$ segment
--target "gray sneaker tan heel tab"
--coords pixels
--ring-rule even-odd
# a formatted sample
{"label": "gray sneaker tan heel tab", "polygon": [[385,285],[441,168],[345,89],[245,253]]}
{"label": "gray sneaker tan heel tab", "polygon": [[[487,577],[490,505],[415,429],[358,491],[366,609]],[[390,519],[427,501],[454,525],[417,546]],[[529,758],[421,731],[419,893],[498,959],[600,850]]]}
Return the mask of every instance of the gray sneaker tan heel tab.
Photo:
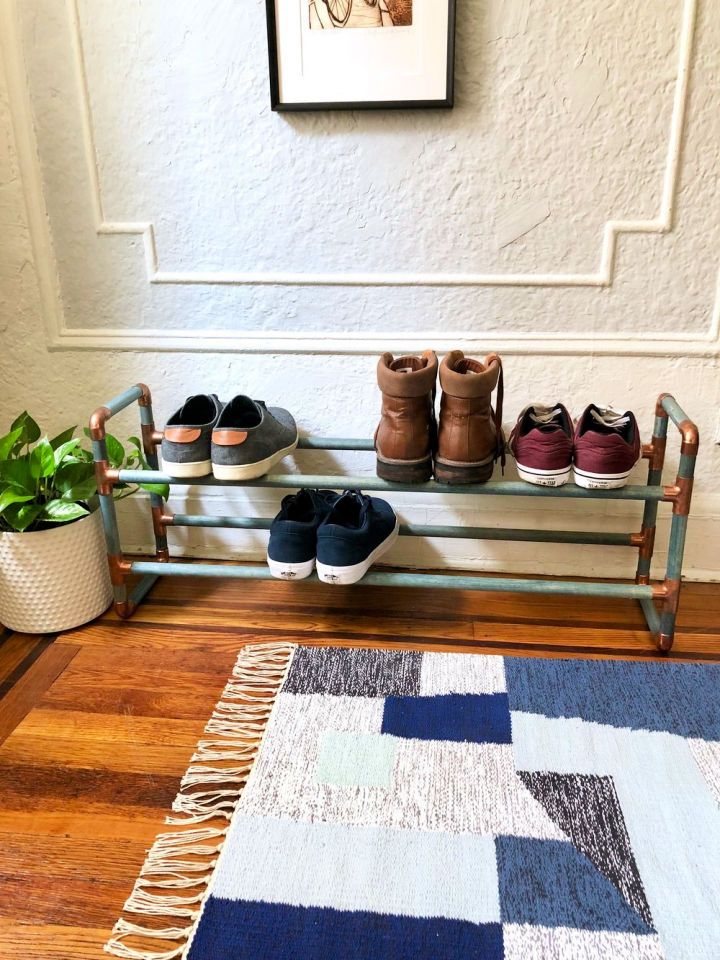
{"label": "gray sneaker tan heel tab", "polygon": [[187,398],[185,402],[168,420],[164,429],[161,447],[161,462],[163,471],[172,477],[192,479],[207,476],[212,472],[211,453],[211,434],[223,407],[217,396],[213,395],[194,395]]}
{"label": "gray sneaker tan heel tab", "polygon": [[225,406],[211,434],[211,457],[213,474],[217,479],[233,481],[247,481],[263,476],[276,464],[296,448],[298,440],[297,426],[291,414],[283,408],[267,407],[264,402],[256,401],[245,395],[237,395]]}

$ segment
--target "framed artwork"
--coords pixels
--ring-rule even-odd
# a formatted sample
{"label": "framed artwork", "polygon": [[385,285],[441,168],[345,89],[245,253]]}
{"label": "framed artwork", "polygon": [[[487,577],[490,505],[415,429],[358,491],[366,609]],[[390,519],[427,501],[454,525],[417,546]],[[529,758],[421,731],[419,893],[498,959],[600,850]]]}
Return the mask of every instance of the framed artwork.
{"label": "framed artwork", "polygon": [[277,111],[453,107],[454,85],[455,0],[266,0],[270,77],[271,107]]}

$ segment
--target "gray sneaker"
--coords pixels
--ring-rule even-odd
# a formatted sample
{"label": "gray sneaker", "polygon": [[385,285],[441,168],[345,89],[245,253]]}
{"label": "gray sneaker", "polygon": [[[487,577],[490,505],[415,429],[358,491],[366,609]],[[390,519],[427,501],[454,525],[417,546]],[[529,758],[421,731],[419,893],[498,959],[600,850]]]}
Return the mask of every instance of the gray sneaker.
{"label": "gray sneaker", "polygon": [[278,462],[296,448],[298,440],[297,428],[291,413],[281,408],[267,408],[264,402],[253,400],[243,394],[233,398],[224,408],[212,432],[211,455],[213,473],[217,479],[242,481],[254,479],[264,475]]}
{"label": "gray sneaker", "polygon": [[178,478],[194,478],[206,476],[212,472],[211,451],[211,435],[222,409],[222,405],[216,395],[195,395],[188,398],[184,404],[168,420],[164,431],[161,447],[162,470],[169,475]]}

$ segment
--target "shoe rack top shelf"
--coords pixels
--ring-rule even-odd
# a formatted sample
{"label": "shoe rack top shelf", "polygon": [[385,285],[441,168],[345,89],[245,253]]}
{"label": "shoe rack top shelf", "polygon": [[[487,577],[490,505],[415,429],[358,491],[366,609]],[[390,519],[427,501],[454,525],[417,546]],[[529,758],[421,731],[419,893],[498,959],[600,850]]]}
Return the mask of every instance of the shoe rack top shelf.
{"label": "shoe rack top shelf", "polygon": [[[388,482],[371,475],[360,476],[295,474],[272,474],[247,482],[218,480],[212,476],[191,479],[183,478],[174,478],[162,472],[149,470],[120,470],[117,475],[119,482],[138,483],[163,483],[188,486],[196,485],[229,487],[298,489],[302,487],[340,489],[359,489],[376,492],[407,492],[453,494],[470,494],[591,499],[612,499],[650,501],[672,500],[663,487],[644,485],[629,485],[619,489],[602,490],[598,489],[586,489],[573,484],[566,484],[560,487],[539,487],[520,481],[495,481],[479,484],[444,484],[433,481],[418,484]],[[312,449],[340,449],[316,446]],[[353,446],[342,449],[359,449]],[[315,440],[316,445],[323,441]],[[346,441],[356,443],[362,441]]]}

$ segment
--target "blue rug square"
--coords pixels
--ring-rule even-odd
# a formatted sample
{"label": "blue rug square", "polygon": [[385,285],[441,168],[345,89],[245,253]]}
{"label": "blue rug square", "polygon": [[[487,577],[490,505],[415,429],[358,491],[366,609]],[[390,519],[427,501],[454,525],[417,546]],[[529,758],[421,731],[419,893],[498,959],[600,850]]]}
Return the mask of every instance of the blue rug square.
{"label": "blue rug square", "polygon": [[386,697],[381,732],[408,739],[439,740],[462,742],[511,744],[512,740],[508,697],[506,693],[488,694],[451,694],[435,696],[401,697],[392,696]]}

